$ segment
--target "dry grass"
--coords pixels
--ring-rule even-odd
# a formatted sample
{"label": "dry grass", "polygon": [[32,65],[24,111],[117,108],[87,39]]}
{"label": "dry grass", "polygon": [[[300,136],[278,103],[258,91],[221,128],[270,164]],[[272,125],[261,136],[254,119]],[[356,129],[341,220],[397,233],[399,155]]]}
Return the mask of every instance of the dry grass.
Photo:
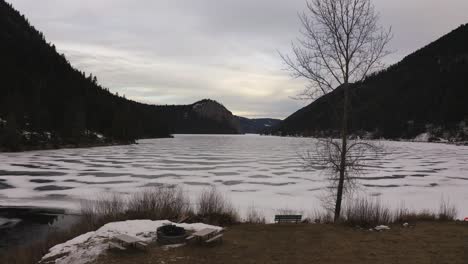
{"label": "dry grass", "polygon": [[88,226],[88,230],[92,230],[103,225],[107,223],[124,219],[126,206],[126,201],[121,195],[113,194],[109,196],[102,196],[95,200],[86,200],[81,202],[81,213],[82,219],[81,224]]}
{"label": "dry grass", "polygon": [[345,205],[340,221],[350,225],[356,226],[369,227],[375,226],[381,224],[389,224],[393,222],[393,215],[390,209],[382,205],[382,203],[378,200],[371,200],[364,198],[358,198],[349,203]]}
{"label": "dry grass", "polygon": [[411,223],[423,221],[425,222],[430,221],[437,221],[437,215],[434,213],[428,210],[422,210],[418,212],[416,211],[412,211],[406,208],[399,208],[396,212],[394,218],[394,222],[397,223]]}
{"label": "dry grass", "polygon": [[[236,224],[240,222],[239,214],[230,201],[215,188],[207,189],[197,198],[196,213],[190,205],[190,201],[184,194],[183,190],[179,188],[160,187],[146,190],[128,197],[117,195],[113,195],[82,203],[82,219],[67,231],[50,233],[45,240],[31,245],[10,249],[0,257],[0,263],[17,264],[28,264],[37,263],[50,247],[64,242],[84,233],[95,230],[109,222],[137,219],[145,219],[158,220],[162,219],[177,220],[184,216],[191,216],[192,221],[224,226]],[[340,223],[347,225],[366,227],[373,227],[381,224],[410,223],[432,221],[452,221],[456,219],[457,209],[447,201],[442,200],[439,211],[435,213],[427,210],[416,212],[403,208],[393,211],[383,205],[379,200],[354,199],[344,207]],[[263,224],[267,221],[263,215],[253,207],[248,210],[245,222],[255,224]],[[309,222],[322,223],[333,223],[333,215],[327,212],[323,213],[315,212]]]}
{"label": "dry grass", "polygon": [[147,219],[158,220],[163,219],[176,220],[186,215],[193,214],[189,199],[183,192],[182,188],[176,187],[174,188],[161,188],[156,192],[150,190],[134,194],[128,203],[127,215],[135,219]]}
{"label": "dry grass", "polygon": [[410,223],[426,221],[455,221],[458,213],[457,208],[453,205],[447,200],[442,199],[440,205],[439,210],[440,211],[436,213],[429,210],[422,210],[418,212],[412,211],[403,207],[397,210],[394,216],[393,223],[403,223],[407,222]]}
{"label": "dry grass", "polygon": [[264,224],[266,223],[266,219],[264,215],[260,212],[253,206],[250,206],[247,211],[247,213],[246,217],[244,221],[245,223],[256,224]]}
{"label": "dry grass", "polygon": [[334,217],[332,213],[328,211],[324,212],[318,211],[314,211],[312,215],[307,218],[306,221],[310,223],[323,224],[332,224],[334,221]]}
{"label": "dry grass", "polygon": [[214,187],[213,187],[202,192],[197,201],[197,213],[198,217],[202,219],[202,222],[210,224],[219,225],[230,225],[235,224],[240,222],[239,214],[230,201],[220,192]]}
{"label": "dry grass", "polygon": [[164,250],[157,246],[150,247],[146,253],[110,253],[102,256],[92,264],[133,264],[137,263],[154,264],[168,263],[173,264],[249,264],[260,263],[283,264],[287,263],[302,264],[330,264],[335,263],[358,264],[425,264],[434,263],[466,264],[468,260],[467,250],[468,224],[461,222],[426,222],[418,224],[415,228],[405,228],[393,225],[390,230],[379,232],[371,232],[367,230],[361,230],[341,225],[295,224],[273,224],[269,225],[247,224],[235,225],[225,231],[222,244],[210,247],[192,245],[168,250]]}
{"label": "dry grass", "polygon": [[[378,225],[384,225],[421,222],[434,221],[455,221],[458,213],[456,207],[447,200],[441,199],[440,206],[438,213],[427,209],[419,211],[410,210],[403,206],[401,206],[395,210],[393,210],[381,203],[381,201],[377,199],[358,198],[346,202],[340,218],[339,223],[353,226],[368,227],[374,227]],[[333,214],[328,211],[324,212],[315,212],[312,217],[313,222],[318,223],[333,223]]]}
{"label": "dry grass", "polygon": [[454,221],[456,218],[458,214],[458,210],[457,209],[454,205],[450,204],[450,201],[448,200],[442,199],[439,209],[438,220],[441,221]]}

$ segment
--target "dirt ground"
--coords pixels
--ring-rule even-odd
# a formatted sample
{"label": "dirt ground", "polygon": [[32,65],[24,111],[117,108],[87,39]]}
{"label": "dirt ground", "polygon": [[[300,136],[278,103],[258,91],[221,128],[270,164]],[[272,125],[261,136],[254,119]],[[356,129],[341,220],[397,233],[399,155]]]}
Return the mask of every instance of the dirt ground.
{"label": "dirt ground", "polygon": [[385,264],[389,263],[428,264],[468,264],[468,223],[419,223],[413,228],[406,228],[395,226],[389,230],[380,232],[361,230],[343,226],[310,224],[290,225],[251,225],[245,224],[231,227],[225,232],[224,239],[221,244],[209,247],[201,245],[190,245],[165,251],[155,245],[146,252],[109,252],[98,259],[94,264],[133,264],[137,263],[148,264],[180,264],[249,263],[343,263],[351,264],[360,263]]}

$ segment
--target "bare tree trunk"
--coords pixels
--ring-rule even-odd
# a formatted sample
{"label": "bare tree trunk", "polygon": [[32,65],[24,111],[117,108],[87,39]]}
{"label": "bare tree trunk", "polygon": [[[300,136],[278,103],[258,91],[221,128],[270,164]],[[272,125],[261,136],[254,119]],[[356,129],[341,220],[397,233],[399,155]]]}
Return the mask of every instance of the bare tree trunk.
{"label": "bare tree trunk", "polygon": [[382,58],[389,54],[386,47],[392,37],[390,28],[388,31],[378,25],[379,17],[375,10],[371,0],[307,0],[307,10],[299,16],[303,27],[302,36],[292,47],[293,57],[286,55],[281,56],[291,71],[293,76],[307,79],[311,82],[300,96],[316,100],[318,94],[326,94],[341,86],[344,90],[343,113],[341,132],[341,144],[332,139],[326,144],[325,150],[330,150],[323,155],[325,163],[334,175],[332,180],[333,188],[338,181],[335,205],[335,221],[339,220],[343,196],[350,187],[349,183],[351,170],[357,167],[359,157],[352,157],[348,154],[366,148],[369,144],[347,142],[349,116],[349,84],[361,82],[371,73],[382,67]]}
{"label": "bare tree trunk", "polygon": [[339,220],[341,211],[342,200],[346,170],[347,145],[348,121],[348,106],[349,102],[348,94],[349,84],[346,84],[343,86],[344,90],[343,116],[342,123],[342,129],[341,133],[342,141],[341,153],[339,174],[339,180],[337,189],[337,193],[335,209],[334,221],[336,222]]}

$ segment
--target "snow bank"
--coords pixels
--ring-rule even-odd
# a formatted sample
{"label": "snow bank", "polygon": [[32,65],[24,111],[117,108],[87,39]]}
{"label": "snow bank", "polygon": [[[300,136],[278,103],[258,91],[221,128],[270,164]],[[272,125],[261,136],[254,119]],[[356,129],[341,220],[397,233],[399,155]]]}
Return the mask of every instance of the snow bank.
{"label": "snow bank", "polygon": [[380,226],[376,226],[374,229],[378,231],[386,230],[390,230],[391,229],[387,226],[383,225],[378,225]]}
{"label": "snow bank", "polygon": [[192,224],[176,224],[166,220],[155,221],[147,220],[130,220],[132,221],[115,222],[107,224],[96,231],[86,233],[64,243],[55,246],[50,249],[48,254],[43,257],[40,263],[45,264],[83,264],[88,263],[94,260],[101,254],[107,250],[108,246],[107,242],[116,235],[121,234],[125,234],[137,237],[143,241],[150,242],[156,238],[156,229],[165,224],[174,224],[177,226],[182,227],[189,231],[198,231],[207,228],[221,230],[221,227],[213,226],[200,223]]}

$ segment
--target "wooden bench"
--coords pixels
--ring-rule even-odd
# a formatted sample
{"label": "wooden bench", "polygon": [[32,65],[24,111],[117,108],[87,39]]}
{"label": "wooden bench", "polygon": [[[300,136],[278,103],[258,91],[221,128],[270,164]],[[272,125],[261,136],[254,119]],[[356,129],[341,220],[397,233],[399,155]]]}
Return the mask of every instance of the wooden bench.
{"label": "wooden bench", "polygon": [[275,215],[275,223],[297,223],[301,222],[302,219],[302,215]]}

